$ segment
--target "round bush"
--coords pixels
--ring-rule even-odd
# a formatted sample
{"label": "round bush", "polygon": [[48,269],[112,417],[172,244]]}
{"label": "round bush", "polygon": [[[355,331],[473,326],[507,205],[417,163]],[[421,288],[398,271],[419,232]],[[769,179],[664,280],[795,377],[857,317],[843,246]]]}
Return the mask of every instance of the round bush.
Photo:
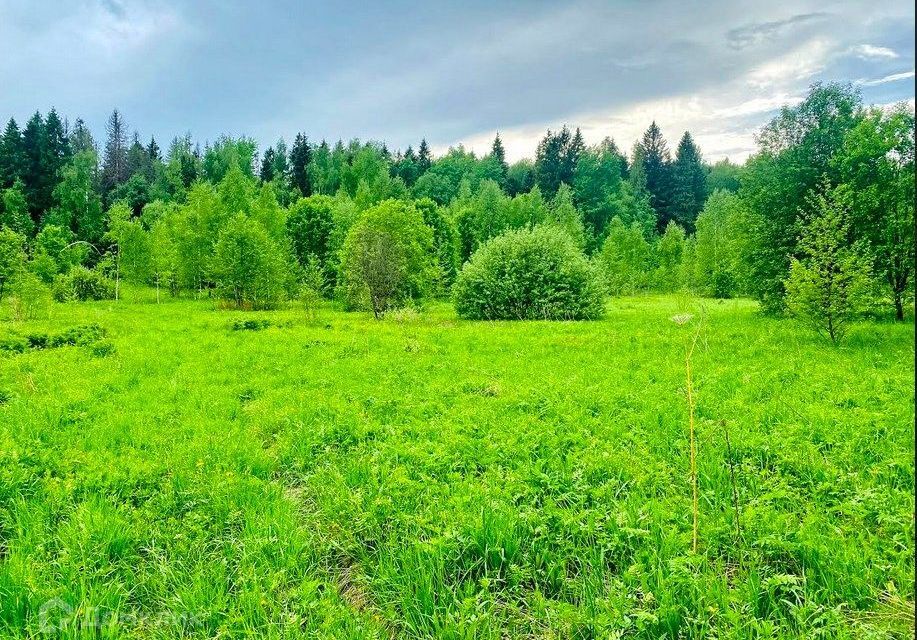
{"label": "round bush", "polygon": [[566,231],[552,227],[537,227],[532,230],[511,231],[490,240],[475,252],[462,269],[454,286],[454,296],[457,313],[462,317],[470,319],[538,319],[567,320],[600,318],[604,313],[604,290],[599,272],[586,260]]}
{"label": "round bush", "polygon": [[59,275],[54,281],[53,290],[54,299],[60,302],[97,300],[110,299],[114,298],[115,283],[96,270],[90,270],[82,266],[75,266],[66,274]]}

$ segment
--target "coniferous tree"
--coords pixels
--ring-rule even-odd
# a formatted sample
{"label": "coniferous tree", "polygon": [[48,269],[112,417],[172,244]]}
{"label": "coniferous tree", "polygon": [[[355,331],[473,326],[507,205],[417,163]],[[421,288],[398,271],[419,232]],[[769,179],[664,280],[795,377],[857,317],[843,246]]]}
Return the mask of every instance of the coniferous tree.
{"label": "coniferous tree", "polygon": [[136,175],[141,176],[147,183],[152,182],[154,177],[153,172],[153,163],[146,148],[142,144],[139,139],[139,135],[135,132],[130,146],[127,153],[127,170],[129,178]]}
{"label": "coniferous tree", "polygon": [[297,133],[289,155],[289,169],[292,186],[298,189],[303,197],[308,197],[311,193],[311,188],[307,168],[311,160],[311,148],[308,142],[308,138],[301,133]]}
{"label": "coniferous tree", "polygon": [[147,145],[146,150],[148,156],[153,163],[161,162],[162,158],[160,149],[155,139],[155,137],[151,137],[150,143]]}
{"label": "coniferous tree", "polygon": [[576,129],[575,134],[571,134],[569,127],[565,126],[559,132],[554,133],[549,130],[539,144],[536,154],[535,170],[537,183],[546,197],[553,197],[561,183],[572,184],[574,179],[577,162],[585,147],[580,130]]}
{"label": "coniferous tree", "polygon": [[640,145],[642,152],[642,163],[646,189],[650,196],[650,202],[657,214],[657,231],[662,232],[673,217],[671,204],[673,192],[671,162],[670,154],[665,139],[654,120],[643,136]]}
{"label": "coniferous tree", "polygon": [[56,111],[52,107],[45,121],[45,154],[44,164],[47,183],[44,188],[48,190],[48,198],[50,201],[50,194],[59,177],[61,168],[68,162],[71,156],[71,149],[65,126]]}
{"label": "coniferous tree", "polygon": [[8,122],[0,140],[0,188],[10,188],[17,179],[21,179],[24,173],[24,153],[22,136],[15,119],[11,118]]}
{"label": "coniferous tree", "polygon": [[27,123],[22,135],[23,153],[23,172],[22,176],[31,216],[36,223],[40,220],[41,214],[49,204],[45,199],[45,193],[43,188],[46,183],[44,171],[44,164],[46,139],[44,131],[44,119],[37,110]]}
{"label": "coniferous tree", "polygon": [[673,219],[689,231],[693,230],[696,219],[703,206],[707,195],[706,178],[706,170],[703,165],[700,152],[689,132],[685,132],[677,148],[676,159],[672,168],[673,176],[673,191],[671,205],[671,214]]}
{"label": "coniferous tree", "polygon": [[69,142],[71,154],[74,155],[87,151],[97,152],[95,141],[89,130],[82,119],[78,118],[75,122],[74,127],[69,136]]}
{"label": "coniferous tree", "polygon": [[423,174],[431,168],[433,161],[433,157],[426,140],[422,139],[419,147],[417,156],[418,172],[418,177]]}
{"label": "coniferous tree", "polygon": [[496,135],[492,144],[491,155],[499,164],[503,180],[500,182],[504,184],[508,171],[508,165],[506,161],[505,151],[501,138],[500,140],[499,131]]}
{"label": "coniferous tree", "polygon": [[122,116],[116,108],[109,118],[107,126],[108,137],[105,148],[103,162],[102,185],[103,190],[106,194],[127,180],[129,176],[128,169],[128,162],[126,125]]}
{"label": "coniferous tree", "polygon": [[273,147],[268,147],[263,154],[260,170],[260,178],[262,182],[270,182],[274,179],[275,171],[275,152]]}

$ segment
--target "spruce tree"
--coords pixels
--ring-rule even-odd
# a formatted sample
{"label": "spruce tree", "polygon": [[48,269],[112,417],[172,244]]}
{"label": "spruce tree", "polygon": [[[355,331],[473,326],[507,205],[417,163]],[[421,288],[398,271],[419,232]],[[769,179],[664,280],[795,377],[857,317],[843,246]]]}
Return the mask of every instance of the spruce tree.
{"label": "spruce tree", "polygon": [[662,233],[673,216],[671,203],[673,192],[671,159],[667,144],[654,120],[641,139],[642,158],[646,188],[650,196],[650,202],[657,214],[657,230]]}
{"label": "spruce tree", "polygon": [[96,144],[89,130],[82,119],[78,118],[75,122],[74,127],[69,136],[70,152],[74,155],[87,151],[97,152]]}
{"label": "spruce tree", "polygon": [[554,133],[549,130],[539,144],[536,153],[536,159],[535,168],[537,183],[546,197],[553,197],[561,183],[573,184],[578,160],[585,148],[581,133],[578,127],[573,134],[565,124],[559,132]]}
{"label": "spruce tree", "polygon": [[508,171],[508,165],[506,161],[505,150],[498,131],[492,144],[491,155],[499,164],[501,172],[502,179],[504,182]]}
{"label": "spruce tree", "polygon": [[308,138],[301,133],[297,133],[289,155],[289,169],[292,186],[298,189],[303,197],[308,197],[311,193],[311,188],[307,168],[311,160],[311,148],[308,142]]}
{"label": "spruce tree", "polygon": [[417,156],[418,172],[418,177],[422,175],[432,167],[433,157],[426,140],[422,139],[419,147]]}
{"label": "spruce tree", "polygon": [[146,150],[148,156],[153,163],[160,162],[162,161],[162,158],[160,148],[156,142],[155,137],[151,137],[150,143],[147,145]]}
{"label": "spruce tree", "polygon": [[275,153],[273,147],[269,147],[264,153],[260,169],[260,178],[262,182],[270,182],[274,179],[275,163]]}
{"label": "spruce tree", "polygon": [[63,123],[53,107],[45,120],[45,149],[46,155],[44,160],[46,183],[44,187],[48,192],[48,197],[50,200],[50,194],[59,177],[60,170],[69,160],[72,154],[68,136]]}
{"label": "spruce tree", "polygon": [[107,126],[108,138],[105,147],[103,163],[102,184],[103,190],[106,194],[127,180],[129,176],[128,171],[126,125],[122,116],[116,108],[109,118]]}
{"label": "spruce tree", "polygon": [[42,213],[50,203],[47,201],[46,194],[43,188],[46,183],[44,162],[46,139],[44,129],[45,125],[44,120],[40,113],[36,111],[27,123],[22,135],[23,155],[23,169],[22,178],[31,216],[36,223],[40,218]]}
{"label": "spruce tree", "polygon": [[672,218],[687,230],[692,231],[698,215],[704,205],[707,190],[706,183],[706,171],[702,161],[700,151],[694,142],[689,132],[685,132],[679,143],[673,168],[673,192],[671,204],[671,210]]}
{"label": "spruce tree", "polygon": [[8,122],[0,140],[0,188],[10,188],[24,173],[24,154],[22,136],[15,119],[11,118]]}

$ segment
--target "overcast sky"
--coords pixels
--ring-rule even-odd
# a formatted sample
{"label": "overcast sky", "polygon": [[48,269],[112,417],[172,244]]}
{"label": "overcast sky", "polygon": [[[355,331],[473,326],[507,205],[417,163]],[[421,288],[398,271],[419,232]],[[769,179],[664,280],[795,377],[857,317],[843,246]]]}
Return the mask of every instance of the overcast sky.
{"label": "overcast sky", "polygon": [[912,1],[682,1],[441,2],[285,2],[84,0],[67,2],[0,0],[0,119],[15,116],[21,125],[35,109],[45,112],[52,106],[71,120],[81,116],[101,139],[107,114],[116,106],[145,140],[153,133],[163,146],[174,134],[190,131],[197,140],[214,140],[220,133],[253,135],[263,148],[283,135],[288,141],[300,130],[313,139],[362,138],[388,141],[390,149],[415,145],[423,135],[439,152],[458,142],[483,153],[498,129],[511,159],[531,155],[544,130],[568,123],[581,126],[588,144],[610,135],[627,149],[654,118],[673,147],[684,130],[693,131],[707,159],[744,159],[754,148],[754,132],[781,104],[797,102],[813,81],[843,80],[858,84],[867,103],[885,104],[914,98],[914,9]]}

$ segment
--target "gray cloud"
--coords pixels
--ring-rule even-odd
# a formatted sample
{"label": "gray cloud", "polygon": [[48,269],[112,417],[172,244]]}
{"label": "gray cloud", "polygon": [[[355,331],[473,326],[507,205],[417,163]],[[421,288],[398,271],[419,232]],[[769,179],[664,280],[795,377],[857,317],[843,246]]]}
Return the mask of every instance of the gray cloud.
{"label": "gray cloud", "polygon": [[[842,3],[808,0],[774,3],[717,1],[696,3],[662,0],[652,3],[520,0],[500,3],[475,0],[458,3],[395,0],[382,4],[280,0],[260,4],[167,0],[83,0],[77,3],[34,3],[27,0],[0,0],[0,117],[23,117],[54,105],[63,114],[82,117],[101,135],[107,114],[117,105],[142,135],[165,139],[187,130],[203,141],[223,133],[253,135],[264,145],[303,130],[313,138],[384,138],[392,148],[415,144],[422,135],[439,148],[460,142],[483,149],[496,130],[505,131],[511,156],[531,154],[544,128],[566,122],[582,124],[589,139],[612,135],[627,147],[652,118],[658,118],[673,142],[686,127],[696,132],[708,157],[746,155],[753,145],[752,134],[782,103],[797,101],[813,80],[875,81],[914,69],[914,7],[896,0],[858,0]],[[861,84],[865,100],[883,102],[913,97],[913,81]]]}
{"label": "gray cloud", "polygon": [[786,19],[760,23],[754,23],[731,29],[727,33],[727,37],[730,47],[737,49],[741,49],[758,44],[764,41],[774,39],[794,26],[815,21],[821,21],[829,17],[829,13],[817,12],[791,16]]}

